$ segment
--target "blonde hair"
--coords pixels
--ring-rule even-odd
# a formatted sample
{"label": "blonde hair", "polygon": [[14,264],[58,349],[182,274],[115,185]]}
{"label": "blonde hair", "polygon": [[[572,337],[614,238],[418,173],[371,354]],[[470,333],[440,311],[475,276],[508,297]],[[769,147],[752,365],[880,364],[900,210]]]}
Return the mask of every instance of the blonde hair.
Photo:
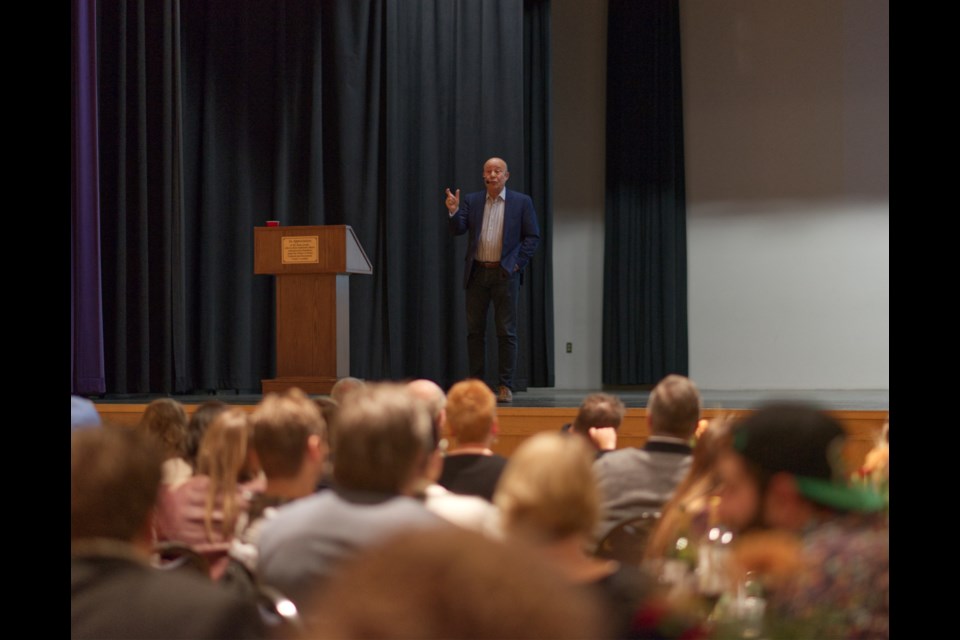
{"label": "blonde hair", "polygon": [[671,546],[696,514],[707,507],[709,498],[716,489],[719,482],[716,472],[717,461],[722,453],[729,448],[732,438],[732,428],[735,418],[733,414],[716,416],[699,435],[693,449],[691,466],[687,474],[674,491],[672,496],[661,509],[661,516],[651,533],[644,551],[644,560],[653,560],[665,557]]}
{"label": "blonde hair", "polygon": [[460,443],[482,442],[490,435],[496,415],[496,396],[483,381],[476,379],[467,379],[453,385],[447,395],[446,414],[447,424],[453,437]]}
{"label": "blonde hair", "polygon": [[511,456],[499,481],[493,500],[502,512],[504,527],[507,532],[546,541],[560,540],[574,534],[590,536],[599,518],[601,500],[593,469],[594,453],[582,438],[569,437],[557,432],[541,432],[525,440]]}
{"label": "blonde hair", "polygon": [[218,499],[222,501],[221,505],[223,517],[221,531],[226,538],[231,536],[241,508],[237,501],[239,478],[246,471],[248,454],[248,445],[251,434],[251,424],[249,414],[239,407],[231,407],[218,414],[210,424],[201,442],[198,454],[197,473],[207,475],[210,479],[205,502],[204,521],[208,536],[213,537],[213,514],[218,505]]}

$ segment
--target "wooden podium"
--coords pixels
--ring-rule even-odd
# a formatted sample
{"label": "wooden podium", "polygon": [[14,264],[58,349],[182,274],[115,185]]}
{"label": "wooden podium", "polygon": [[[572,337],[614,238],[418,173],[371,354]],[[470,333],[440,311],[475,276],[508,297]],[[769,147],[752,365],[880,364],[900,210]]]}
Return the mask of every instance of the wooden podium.
{"label": "wooden podium", "polygon": [[299,387],[307,394],[327,394],[338,379],[349,375],[349,291],[348,274],[371,274],[372,266],[351,227],[346,225],[321,226],[254,227],[254,274],[273,274],[276,278],[275,302],[276,313],[276,379],[262,380],[262,393],[279,392],[291,387]]}

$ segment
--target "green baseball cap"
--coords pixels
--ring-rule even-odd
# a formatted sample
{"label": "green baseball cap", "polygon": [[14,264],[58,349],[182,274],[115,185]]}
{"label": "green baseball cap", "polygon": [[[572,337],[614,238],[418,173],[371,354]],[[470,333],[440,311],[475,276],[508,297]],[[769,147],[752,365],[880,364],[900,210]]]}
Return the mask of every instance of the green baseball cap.
{"label": "green baseball cap", "polygon": [[769,473],[785,472],[794,476],[798,490],[802,495],[813,502],[841,511],[875,512],[885,507],[885,499],[872,487],[851,483],[843,461],[842,450],[848,434],[837,420],[814,406],[797,403],[772,403],[759,408],[733,427],[733,448],[745,458]]}

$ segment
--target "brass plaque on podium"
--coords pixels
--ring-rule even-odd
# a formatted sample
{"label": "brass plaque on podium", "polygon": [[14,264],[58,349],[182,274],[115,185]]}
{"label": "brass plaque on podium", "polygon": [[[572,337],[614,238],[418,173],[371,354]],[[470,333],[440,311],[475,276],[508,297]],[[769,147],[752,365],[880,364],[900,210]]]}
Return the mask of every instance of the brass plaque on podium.
{"label": "brass plaque on podium", "polygon": [[282,264],[304,264],[319,263],[319,248],[318,236],[287,236],[282,238],[281,255],[281,260]]}

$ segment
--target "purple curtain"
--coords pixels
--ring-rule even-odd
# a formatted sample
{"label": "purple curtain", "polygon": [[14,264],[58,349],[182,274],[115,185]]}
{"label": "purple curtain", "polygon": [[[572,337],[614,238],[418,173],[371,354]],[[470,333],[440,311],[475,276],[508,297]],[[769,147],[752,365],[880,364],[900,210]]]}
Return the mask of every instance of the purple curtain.
{"label": "purple curtain", "polygon": [[102,308],[101,302],[99,195],[97,103],[96,0],[73,0],[72,185],[71,250],[71,393],[79,395],[103,394],[105,390]]}

